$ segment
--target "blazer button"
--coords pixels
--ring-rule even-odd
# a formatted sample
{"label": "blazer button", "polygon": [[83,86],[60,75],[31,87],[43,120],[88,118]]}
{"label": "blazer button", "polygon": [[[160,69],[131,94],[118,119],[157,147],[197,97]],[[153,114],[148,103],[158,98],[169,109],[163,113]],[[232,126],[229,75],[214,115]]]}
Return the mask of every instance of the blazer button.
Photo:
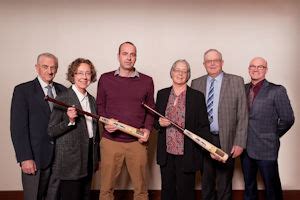
{"label": "blazer button", "polygon": [[54,141],[50,141],[50,144],[54,145]]}

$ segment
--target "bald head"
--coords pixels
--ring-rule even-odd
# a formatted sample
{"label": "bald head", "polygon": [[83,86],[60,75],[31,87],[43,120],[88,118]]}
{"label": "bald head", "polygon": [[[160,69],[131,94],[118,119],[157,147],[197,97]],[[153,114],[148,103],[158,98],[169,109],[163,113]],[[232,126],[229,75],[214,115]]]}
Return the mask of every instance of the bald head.
{"label": "bald head", "polygon": [[268,69],[267,62],[264,58],[260,57],[254,57],[250,62],[248,70],[249,70],[249,76],[250,74],[252,84],[254,84],[254,85],[261,81],[265,79],[265,75],[266,75]]}

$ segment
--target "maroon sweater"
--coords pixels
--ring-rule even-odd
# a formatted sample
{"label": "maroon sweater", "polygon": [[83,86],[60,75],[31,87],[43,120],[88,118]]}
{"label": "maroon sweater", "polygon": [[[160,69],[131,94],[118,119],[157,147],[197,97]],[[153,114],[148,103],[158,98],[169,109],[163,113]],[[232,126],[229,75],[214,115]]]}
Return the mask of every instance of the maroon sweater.
{"label": "maroon sweater", "polygon": [[[140,104],[143,102],[150,106],[154,108],[155,107],[154,98],[154,86],[152,78],[139,72],[139,77],[121,77],[118,75],[114,75],[114,71],[106,73],[102,74],[99,80],[98,84],[97,101],[96,99],[98,114],[101,116],[118,120],[118,121],[137,128],[145,128],[151,131],[153,126],[154,117],[151,113],[147,112],[145,108]],[[136,141],[136,138],[120,131],[109,133],[104,129],[103,137],[116,141],[125,142],[129,142]]]}

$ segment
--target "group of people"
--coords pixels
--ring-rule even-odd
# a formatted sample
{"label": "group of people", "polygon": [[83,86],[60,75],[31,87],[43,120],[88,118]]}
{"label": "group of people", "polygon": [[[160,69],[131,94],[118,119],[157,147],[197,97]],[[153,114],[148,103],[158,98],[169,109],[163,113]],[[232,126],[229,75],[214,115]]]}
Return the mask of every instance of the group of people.
{"label": "group of people", "polygon": [[[137,56],[136,46],[130,42],[124,42],[119,46],[118,57],[120,65],[116,70],[102,74],[99,80],[96,99],[86,91],[88,87],[97,77],[95,67],[90,60],[82,58],[75,59],[68,67],[67,79],[72,85],[68,89],[53,81],[58,68],[58,60],[53,54],[47,53],[40,54],[35,65],[37,76],[34,80],[15,86],[11,107],[11,134],[16,156],[22,172],[22,182],[25,200],[64,200],[89,199],[93,173],[100,168],[100,200],[114,200],[114,191],[121,169],[125,164],[133,185],[135,200],[148,200],[147,147],[149,136],[153,128],[157,129],[157,162],[160,167],[161,177],[161,200],[182,199],[195,200],[195,174],[200,169],[202,185],[202,200],[232,200],[232,180],[236,158],[241,156],[242,167],[245,185],[244,199],[257,199],[256,173],[261,172],[266,192],[266,199],[283,199],[277,160],[281,137],[290,129],[294,122],[294,115],[285,87],[267,81],[265,77],[268,70],[267,61],[261,57],[256,57],[251,60],[248,68],[251,82],[245,85],[242,77],[224,72],[222,53],[215,49],[209,49],[204,54],[203,64],[208,74],[191,81],[191,86],[187,85],[191,72],[189,63],[183,59],[175,61],[170,70],[171,86],[158,91],[156,101],[154,101],[154,84],[152,78],[140,72],[134,67]],[[182,133],[180,129],[172,125],[174,122],[185,129],[189,130],[225,151],[230,156],[226,162],[206,151]],[[81,113],[78,109],[108,118],[113,121],[118,121],[136,128],[143,133],[144,137],[138,138],[120,131],[114,123],[104,123],[101,141],[99,134],[99,125],[98,120]],[[65,103],[68,107],[44,101],[45,95]],[[142,102],[155,109],[165,117],[157,116],[143,107]]]}

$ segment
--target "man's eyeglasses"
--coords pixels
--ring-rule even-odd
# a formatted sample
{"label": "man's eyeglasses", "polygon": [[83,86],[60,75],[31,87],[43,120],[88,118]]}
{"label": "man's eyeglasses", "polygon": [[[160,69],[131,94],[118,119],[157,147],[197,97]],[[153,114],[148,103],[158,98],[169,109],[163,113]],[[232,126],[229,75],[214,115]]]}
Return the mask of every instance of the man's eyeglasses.
{"label": "man's eyeglasses", "polygon": [[46,71],[49,69],[52,71],[57,70],[57,66],[53,66],[43,65],[39,65],[40,67]]}
{"label": "man's eyeglasses", "polygon": [[259,69],[257,70],[262,70],[266,68],[266,66],[262,65],[254,66],[256,65],[250,65],[249,68],[250,70]]}
{"label": "man's eyeglasses", "polygon": [[215,60],[205,60],[204,62],[206,65],[215,63],[219,63],[223,60],[217,59]]}

